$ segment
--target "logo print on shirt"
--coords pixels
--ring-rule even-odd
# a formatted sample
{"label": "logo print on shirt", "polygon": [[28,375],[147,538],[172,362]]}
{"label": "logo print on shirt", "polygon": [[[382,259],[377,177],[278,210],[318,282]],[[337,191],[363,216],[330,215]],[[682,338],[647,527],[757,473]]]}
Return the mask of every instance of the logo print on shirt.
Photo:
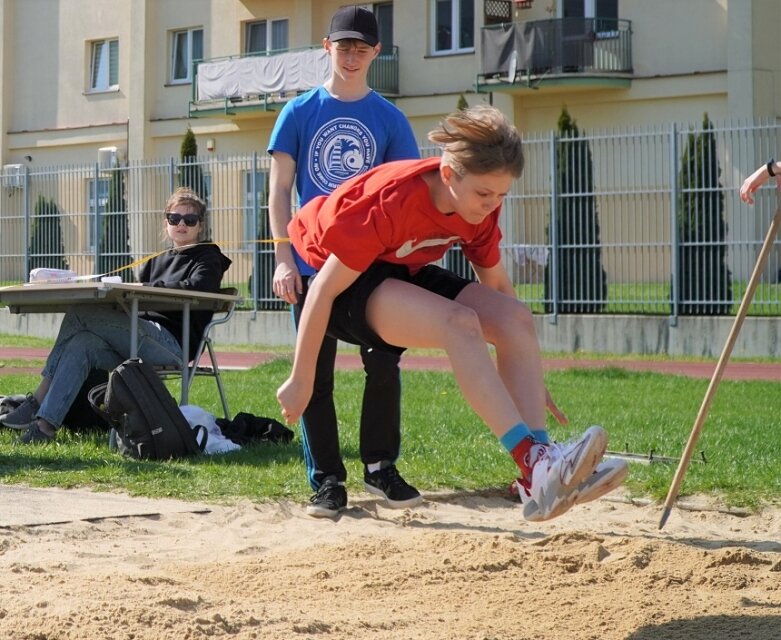
{"label": "logo print on shirt", "polygon": [[415,240],[408,240],[397,249],[395,254],[397,258],[401,259],[409,255],[418,250],[430,247],[450,244],[453,240],[460,240],[459,236],[452,236],[448,238],[433,238],[420,241],[416,243]]}
{"label": "logo print on shirt", "polygon": [[309,162],[309,175],[314,184],[324,193],[329,193],[346,180],[365,172],[374,165],[377,149],[375,138],[361,121],[351,118],[336,118],[323,125],[315,134],[310,145]]}

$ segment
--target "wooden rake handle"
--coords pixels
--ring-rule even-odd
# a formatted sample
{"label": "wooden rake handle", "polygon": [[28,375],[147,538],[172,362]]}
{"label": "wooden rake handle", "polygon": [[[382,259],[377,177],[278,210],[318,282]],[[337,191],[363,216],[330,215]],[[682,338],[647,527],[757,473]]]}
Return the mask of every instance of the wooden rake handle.
{"label": "wooden rake handle", "polygon": [[668,518],[689,465],[693,452],[717,389],[746,315],[766,262],[774,240],[781,225],[781,201],[780,201],[762,246],[746,290],[726,342],[711,379],[671,485],[664,504],[664,511],[657,528],[662,529]]}

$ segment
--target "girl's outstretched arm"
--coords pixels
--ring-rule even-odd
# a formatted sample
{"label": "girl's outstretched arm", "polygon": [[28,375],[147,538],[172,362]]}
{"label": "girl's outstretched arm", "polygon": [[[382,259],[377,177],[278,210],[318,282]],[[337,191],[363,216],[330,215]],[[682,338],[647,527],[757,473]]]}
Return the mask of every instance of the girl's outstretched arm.
{"label": "girl's outstretched arm", "polygon": [[301,416],[311,397],[314,380],[316,362],[329,321],[334,299],[354,282],[360,274],[344,265],[335,255],[331,255],[311,283],[307,294],[299,324],[293,367],[290,377],[281,385],[277,392],[277,398],[281,406],[281,413],[288,423],[295,423]]}

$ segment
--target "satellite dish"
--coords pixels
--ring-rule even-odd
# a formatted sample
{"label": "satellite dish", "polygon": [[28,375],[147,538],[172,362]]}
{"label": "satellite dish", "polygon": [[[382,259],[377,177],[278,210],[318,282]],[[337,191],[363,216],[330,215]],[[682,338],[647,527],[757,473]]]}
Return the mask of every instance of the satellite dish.
{"label": "satellite dish", "polygon": [[517,62],[518,60],[517,51],[513,50],[510,56],[508,64],[508,79],[507,79],[510,84],[514,84],[516,76],[517,68]]}

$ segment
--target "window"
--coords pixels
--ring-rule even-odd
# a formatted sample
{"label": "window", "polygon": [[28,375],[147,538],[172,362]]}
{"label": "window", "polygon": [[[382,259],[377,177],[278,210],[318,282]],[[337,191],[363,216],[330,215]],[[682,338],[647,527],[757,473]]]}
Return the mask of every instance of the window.
{"label": "window", "polygon": [[432,39],[434,46],[434,53],[446,53],[469,52],[474,51],[474,0],[433,0],[433,25],[434,31]]}
{"label": "window", "polygon": [[564,0],[561,17],[568,18],[585,18],[594,20],[594,32],[598,38],[616,37],[618,33],[618,0]]}
{"label": "window", "polygon": [[381,45],[381,54],[392,55],[393,41],[393,3],[383,3],[374,5],[374,13],[378,23],[379,38]]}
{"label": "window", "polygon": [[96,41],[92,43],[90,77],[90,91],[102,91],[118,89],[118,39]]}
{"label": "window", "polygon": [[[263,171],[256,170],[254,176],[255,183],[253,192],[253,173],[247,170],[244,174],[244,205],[243,228],[244,239],[249,243],[249,247],[254,249],[254,243],[256,239],[269,239],[271,235],[268,220],[268,207],[266,199],[268,188],[268,174]],[[270,244],[261,244],[259,248],[260,252],[274,251],[274,246]],[[256,207],[258,212],[257,227],[252,223]]]}
{"label": "window", "polygon": [[96,242],[95,235],[95,220],[98,207],[100,207],[100,213],[103,215],[108,204],[110,180],[102,178],[97,180],[97,199],[96,196],[96,180],[90,179],[88,185],[88,245],[90,250],[94,250]]}
{"label": "window", "polygon": [[192,82],[192,62],[203,59],[203,30],[200,28],[191,29],[173,32],[172,37],[172,56],[171,79],[171,83],[187,83]]}
{"label": "window", "polygon": [[618,0],[594,0],[595,4],[595,30],[598,36],[603,38],[608,37],[618,37]]}
{"label": "window", "polygon": [[245,32],[245,53],[249,54],[288,49],[288,19],[280,19],[278,20],[265,20],[246,23]]}

